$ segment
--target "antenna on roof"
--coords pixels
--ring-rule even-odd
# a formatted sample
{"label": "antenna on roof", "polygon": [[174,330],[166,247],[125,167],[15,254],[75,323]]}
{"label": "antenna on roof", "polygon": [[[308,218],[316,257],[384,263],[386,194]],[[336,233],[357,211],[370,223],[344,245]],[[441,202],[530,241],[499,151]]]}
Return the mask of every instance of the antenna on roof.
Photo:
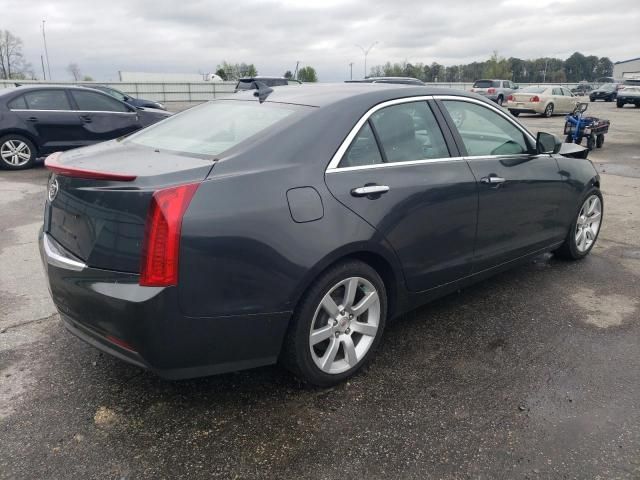
{"label": "antenna on roof", "polygon": [[263,103],[269,95],[274,91],[273,88],[268,87],[264,82],[256,81],[252,82],[252,87],[257,90],[252,94],[259,99],[259,103]]}

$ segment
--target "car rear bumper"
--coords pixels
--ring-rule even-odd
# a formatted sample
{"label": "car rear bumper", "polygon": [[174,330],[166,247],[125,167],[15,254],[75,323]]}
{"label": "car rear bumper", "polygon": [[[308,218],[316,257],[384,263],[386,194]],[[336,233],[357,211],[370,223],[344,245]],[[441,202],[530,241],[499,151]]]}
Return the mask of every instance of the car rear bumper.
{"label": "car rear bumper", "polygon": [[203,376],[276,363],[291,314],[287,311],[260,315],[234,315],[222,317],[188,317],[181,313],[178,304],[178,293],[175,287],[145,287],[138,285],[138,275],[88,267],[63,249],[53,238],[41,231],[39,245],[51,295],[65,325],[75,335],[102,351],[138,366],[152,370],[164,378],[175,379]]}
{"label": "car rear bumper", "polygon": [[522,106],[513,106],[510,104],[505,104],[504,107],[508,109],[510,112],[525,113],[535,114],[542,113],[542,112],[532,107]]}

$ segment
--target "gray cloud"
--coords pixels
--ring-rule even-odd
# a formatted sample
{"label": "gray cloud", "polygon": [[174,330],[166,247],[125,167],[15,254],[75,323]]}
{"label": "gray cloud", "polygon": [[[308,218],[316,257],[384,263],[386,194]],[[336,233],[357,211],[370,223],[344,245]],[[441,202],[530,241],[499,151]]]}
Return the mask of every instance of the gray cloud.
{"label": "gray cloud", "polygon": [[354,74],[362,75],[363,56],[354,44],[368,45],[378,40],[368,59],[369,66],[389,61],[438,62],[448,65],[486,59],[494,49],[502,55],[528,58],[555,56],[565,58],[575,51],[622,60],[640,55],[640,5],[637,0],[456,0],[443,2],[370,0],[283,1],[257,0],[184,1],[170,0],[66,0],[48,1],[0,0],[0,29],[8,29],[23,39],[25,54],[38,73],[42,48],[40,21],[45,18],[53,79],[69,79],[64,67],[71,62],[78,62],[83,72],[102,80],[117,79],[117,70],[176,72],[212,72],[221,60],[255,63],[261,74],[280,74],[295,67],[295,61],[315,66],[322,81],[335,81],[347,78],[349,62],[354,62]]}

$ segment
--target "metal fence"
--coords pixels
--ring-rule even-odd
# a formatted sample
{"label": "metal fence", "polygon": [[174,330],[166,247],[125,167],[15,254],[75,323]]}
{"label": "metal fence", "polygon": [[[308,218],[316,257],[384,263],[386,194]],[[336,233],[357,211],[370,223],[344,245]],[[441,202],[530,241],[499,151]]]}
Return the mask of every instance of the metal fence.
{"label": "metal fence", "polygon": [[[139,82],[135,83],[115,82],[50,82],[28,81],[16,81],[21,84],[57,84],[62,85],[87,84],[94,83],[98,85],[110,86],[134,97],[157,101],[164,103],[171,102],[203,102],[234,93],[236,82]],[[466,90],[471,90],[473,82],[439,82],[437,83],[427,83],[428,86]],[[576,86],[576,83],[548,84],[529,84],[521,83],[519,87],[549,85],[560,85],[571,88]],[[16,80],[0,80],[0,88],[15,88]]]}
{"label": "metal fence", "polygon": [[92,84],[108,86],[114,88],[134,97],[161,102],[203,102],[234,93],[236,82],[199,82],[195,83],[181,82],[140,82],[136,83],[114,82],[46,82],[32,81],[0,80],[0,89],[7,88],[15,88],[16,82],[20,84],[52,84],[59,85]]}

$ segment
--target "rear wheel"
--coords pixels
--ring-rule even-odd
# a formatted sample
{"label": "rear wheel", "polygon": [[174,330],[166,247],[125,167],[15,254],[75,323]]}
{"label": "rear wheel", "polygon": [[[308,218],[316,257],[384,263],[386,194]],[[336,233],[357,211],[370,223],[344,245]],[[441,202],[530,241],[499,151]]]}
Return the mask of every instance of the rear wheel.
{"label": "rear wheel", "polygon": [[520,112],[515,110],[509,110],[509,111],[514,117],[518,117],[520,114]]}
{"label": "rear wheel", "polygon": [[553,103],[549,103],[545,108],[543,115],[548,118],[552,116],[554,111],[554,107]]}
{"label": "rear wheel", "polygon": [[598,188],[593,188],[586,194],[575,219],[570,226],[569,232],[563,244],[555,253],[559,256],[566,259],[575,260],[583,258],[591,251],[597,239],[601,226],[603,215],[603,202],[601,193]]}
{"label": "rear wheel", "polygon": [[502,95],[500,95],[499,97],[498,95],[497,104],[500,106],[502,106],[504,100]]}
{"label": "rear wheel", "polygon": [[618,100],[616,103],[617,108],[622,108],[624,105],[624,103]]}
{"label": "rear wheel", "polygon": [[317,279],[304,296],[296,310],[284,345],[281,359],[285,366],[304,381],[314,385],[326,387],[340,383],[357,372],[371,357],[380,340],[384,329],[387,311],[387,296],[383,281],[374,269],[361,261],[349,261],[330,268]]}
{"label": "rear wheel", "polygon": [[5,169],[16,170],[24,169],[32,167],[36,159],[36,149],[33,143],[28,139],[19,135],[10,134],[0,138],[0,166]]}

